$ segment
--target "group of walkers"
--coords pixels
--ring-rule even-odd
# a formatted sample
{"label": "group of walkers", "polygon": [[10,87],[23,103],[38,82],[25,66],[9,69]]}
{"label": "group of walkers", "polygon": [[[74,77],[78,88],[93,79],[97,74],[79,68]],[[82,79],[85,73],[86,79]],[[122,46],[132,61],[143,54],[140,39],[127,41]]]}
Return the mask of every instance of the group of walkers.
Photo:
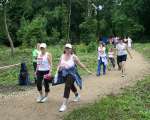
{"label": "group of walkers", "polygon": [[[76,102],[80,100],[80,96],[74,83],[76,82],[80,89],[82,89],[82,81],[77,71],[77,65],[84,69],[89,73],[91,73],[83,63],[82,64],[80,60],[73,52],[72,45],[70,44],[66,44],[64,50],[57,67],[58,78],[63,79],[63,80],[65,84],[63,99],[63,102],[59,110],[61,112],[65,111],[67,109],[67,105],[70,93],[71,90],[74,93],[75,97],[74,102]],[[37,99],[37,103],[38,102],[42,103],[47,101],[48,99],[48,94],[50,90],[49,86],[49,82],[46,78],[46,76],[52,76],[52,55],[49,53],[48,53],[46,49],[47,47],[45,43],[41,43],[38,47],[39,47],[39,51],[36,50],[36,57],[34,53],[32,58],[36,59],[36,63],[35,76],[37,87],[38,90],[40,95]],[[42,84],[44,83],[45,90],[45,94],[43,94],[42,89]],[[33,62],[34,67],[35,66],[35,62]],[[34,49],[33,54],[35,51]]]}
{"label": "group of walkers", "polygon": [[98,49],[98,61],[97,72],[97,76],[100,76],[101,74],[101,66],[103,66],[103,75],[107,74],[106,73],[106,69],[108,68],[108,70],[115,69],[116,67],[116,61],[117,59],[118,70],[121,70],[121,76],[124,77],[125,75],[125,64],[127,59],[127,55],[128,53],[130,57],[132,60],[132,56],[130,52],[130,51],[132,48],[132,42],[131,38],[124,39],[119,37],[113,37],[115,38],[110,38],[108,42],[100,42]]}
{"label": "group of walkers", "polygon": [[[73,50],[72,45],[68,43],[69,44],[65,44],[64,51],[61,56],[57,67],[57,79],[61,79],[64,81],[65,85],[63,98],[63,102],[59,110],[61,112],[65,111],[67,108],[68,101],[70,93],[71,90],[74,93],[75,97],[74,102],[78,102],[80,100],[80,96],[75,85],[76,84],[81,90],[82,88],[82,81],[80,75],[79,75],[77,70],[77,66],[79,66],[89,73],[91,74],[92,72],[88,70],[88,69],[80,60],[77,55],[74,54]],[[52,78],[52,54],[48,52],[47,51],[47,45],[44,43],[39,44],[39,42],[36,47],[37,48],[33,50],[33,64],[35,72],[35,82],[37,86],[37,90],[39,91],[39,95],[40,95],[37,99],[38,104],[39,103],[43,103],[47,101],[48,99],[48,95],[50,91],[49,80],[48,82],[47,77]],[[127,57],[127,51],[132,59],[132,57],[127,46],[123,39],[119,38],[118,37],[118,42],[112,42],[110,39],[110,42],[107,46],[104,42],[100,42],[98,49],[98,59],[97,74],[95,75],[100,76],[101,74],[101,66],[103,66],[103,75],[107,74],[106,73],[106,69],[108,68],[108,63],[111,63],[110,67],[115,68],[115,55],[117,55],[117,57],[118,69],[122,71],[122,77],[126,76],[125,75],[125,64]],[[45,95],[42,90],[42,86],[44,83],[45,91]],[[53,80],[56,79],[55,77]]]}

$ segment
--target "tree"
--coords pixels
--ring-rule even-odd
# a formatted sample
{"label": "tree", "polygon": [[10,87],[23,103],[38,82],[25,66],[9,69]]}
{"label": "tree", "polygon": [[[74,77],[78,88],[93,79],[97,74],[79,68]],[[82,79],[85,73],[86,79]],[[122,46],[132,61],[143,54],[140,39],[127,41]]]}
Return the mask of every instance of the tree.
{"label": "tree", "polygon": [[68,25],[67,38],[67,42],[70,42],[70,31],[71,19],[71,10],[72,0],[69,0],[68,11]]}
{"label": "tree", "polygon": [[22,19],[21,27],[20,28],[17,33],[17,35],[21,42],[25,44],[26,45],[34,46],[37,42],[44,42],[48,43],[49,41],[49,37],[48,39],[47,33],[45,29],[47,23],[47,19],[45,17],[41,16],[36,16],[31,22],[27,21],[23,18]]}
{"label": "tree", "polygon": [[7,19],[6,10],[6,4],[10,1],[6,0],[1,0],[0,4],[3,10],[4,20],[5,32],[6,30],[7,37],[9,41],[11,48],[11,55],[14,56],[14,45],[11,37],[8,29]]}
{"label": "tree", "polygon": [[[9,31],[9,34],[13,40],[14,44],[19,46],[22,42],[22,37],[27,35],[21,35],[20,31],[24,29],[31,31],[31,25],[35,30],[35,26],[31,23],[34,23],[35,19],[39,19],[37,21],[42,20],[36,17],[41,16],[47,21],[45,27],[40,27],[42,36],[46,36],[50,44],[63,43],[70,39],[72,43],[77,43],[82,42],[89,43],[89,41],[93,41],[96,37],[95,30],[98,29],[97,31],[106,36],[117,35],[129,35],[134,38],[139,37],[145,36],[150,34],[150,0],[91,0],[34,0],[10,0],[10,5],[7,5],[5,11],[7,15],[6,17],[7,19],[6,24]],[[97,6],[101,5],[105,8],[97,15],[99,16],[97,20],[96,19],[95,9],[91,7],[93,2]],[[1,28],[0,33],[2,40],[3,38],[4,34]],[[37,39],[37,35],[33,35],[29,38]],[[95,25],[95,20],[100,23]],[[4,23],[0,23],[1,26],[4,26]],[[22,23],[25,23],[24,28]],[[25,42],[29,40],[24,39]],[[6,0],[0,0],[3,1],[8,1]],[[4,15],[4,10],[2,14]],[[3,20],[4,22],[4,16]],[[6,32],[6,26],[5,29]]]}

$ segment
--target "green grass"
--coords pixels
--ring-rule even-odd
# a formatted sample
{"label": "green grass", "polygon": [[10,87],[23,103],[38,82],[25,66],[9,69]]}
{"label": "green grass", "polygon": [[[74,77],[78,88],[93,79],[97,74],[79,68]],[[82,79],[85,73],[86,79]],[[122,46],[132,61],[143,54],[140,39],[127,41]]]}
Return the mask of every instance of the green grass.
{"label": "green grass", "polygon": [[[68,114],[64,116],[64,120],[150,120],[150,76],[137,83],[137,85],[131,88],[124,90],[124,93],[116,96],[112,95],[110,95],[106,97],[91,105],[87,105],[78,109],[75,110]],[[135,49],[141,53],[149,60],[150,60],[150,43],[136,43],[134,46]]]}
{"label": "green grass", "polygon": [[150,43],[135,43],[134,46],[135,50],[136,50],[143,54],[146,58],[150,59]]}
{"label": "green grass", "polygon": [[[15,57],[12,58],[10,55],[10,49],[3,46],[0,46],[0,66],[3,66],[13,64],[20,63],[20,62],[25,60],[27,64],[29,73],[30,73],[30,79],[33,80],[33,75],[32,58],[32,49],[30,48],[21,48],[23,47],[17,48],[15,50]],[[80,45],[76,45],[74,46],[76,50],[76,54],[78,55],[80,59],[91,71],[95,72],[96,68],[95,67],[97,63],[97,55],[96,51],[94,52],[88,52],[87,46],[86,46],[82,44]],[[20,65],[19,67],[15,67],[8,69],[4,70],[0,70],[0,85],[16,85],[18,80],[18,76],[20,68]],[[53,74],[55,73],[58,62],[60,57],[63,52],[63,46],[49,46],[48,49],[48,51],[52,53],[53,59]],[[79,71],[81,75],[83,75],[87,74],[84,70],[79,68]]]}

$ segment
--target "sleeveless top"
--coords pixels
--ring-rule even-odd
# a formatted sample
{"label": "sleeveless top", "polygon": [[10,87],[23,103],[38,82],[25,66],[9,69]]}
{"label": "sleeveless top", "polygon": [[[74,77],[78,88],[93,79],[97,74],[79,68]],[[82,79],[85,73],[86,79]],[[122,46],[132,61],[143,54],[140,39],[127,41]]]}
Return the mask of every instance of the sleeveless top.
{"label": "sleeveless top", "polygon": [[73,59],[74,55],[72,55],[69,57],[71,58],[66,61],[64,58],[65,57],[64,53],[61,57],[60,63],[60,67],[67,69],[68,69],[75,66],[74,57]]}
{"label": "sleeveless top", "polygon": [[114,52],[108,52],[108,57],[110,58],[114,58]]}
{"label": "sleeveless top", "polygon": [[49,71],[51,66],[50,65],[48,61],[48,53],[45,53],[45,55],[43,55],[40,53],[37,58],[37,70],[40,71]]}

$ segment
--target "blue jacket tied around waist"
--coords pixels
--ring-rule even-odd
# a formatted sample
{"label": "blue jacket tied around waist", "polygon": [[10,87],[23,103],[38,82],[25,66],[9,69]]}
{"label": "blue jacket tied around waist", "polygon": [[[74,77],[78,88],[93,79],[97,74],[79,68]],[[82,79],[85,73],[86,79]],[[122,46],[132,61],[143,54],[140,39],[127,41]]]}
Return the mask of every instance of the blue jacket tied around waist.
{"label": "blue jacket tied around waist", "polygon": [[[62,83],[65,81],[62,79],[68,75],[72,75],[73,79],[79,87],[81,90],[82,88],[82,80],[79,74],[78,75],[77,67],[75,66],[67,69],[62,68],[58,73],[58,79],[57,77],[58,84],[60,81],[64,81]],[[57,84],[57,83],[56,82],[56,84]]]}

